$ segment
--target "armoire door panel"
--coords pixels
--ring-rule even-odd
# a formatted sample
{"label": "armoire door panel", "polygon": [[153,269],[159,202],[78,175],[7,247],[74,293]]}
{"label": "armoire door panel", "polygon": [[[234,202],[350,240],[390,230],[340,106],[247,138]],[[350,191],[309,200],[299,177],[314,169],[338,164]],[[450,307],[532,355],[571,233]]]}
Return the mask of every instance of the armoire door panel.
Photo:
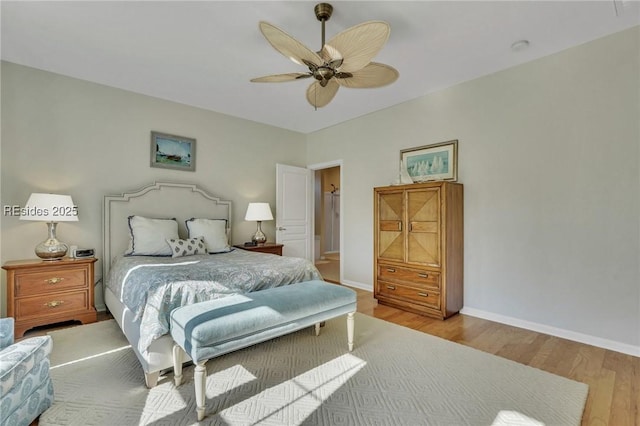
{"label": "armoire door panel", "polygon": [[404,239],[402,233],[398,232],[379,232],[379,245],[378,249],[379,257],[383,259],[404,261]]}
{"label": "armoire door panel", "polygon": [[438,267],[441,265],[438,235],[435,233],[417,233],[419,234],[410,233],[408,239],[407,262],[428,265]]}
{"label": "armoire door panel", "polygon": [[409,224],[409,233],[419,233],[423,232],[430,233],[438,233],[438,226],[439,226],[438,222],[411,221]]}
{"label": "armoire door panel", "polygon": [[378,245],[377,250],[379,258],[397,261],[404,261],[405,230],[403,224],[404,220],[403,213],[404,200],[403,196],[403,192],[392,192],[378,195],[377,206],[378,204],[378,221],[377,225],[378,237]]}
{"label": "armoire door panel", "polygon": [[379,198],[379,209],[378,213],[380,221],[395,220],[403,221],[403,192],[397,193],[381,194]]}
{"label": "armoire door panel", "polygon": [[439,187],[434,187],[418,190],[411,190],[407,191],[408,218],[409,225],[408,242],[406,261],[410,263],[422,264],[434,266],[440,266],[440,191]]}
{"label": "armoire door panel", "polygon": [[431,221],[438,222],[440,214],[440,199],[438,187],[433,189],[418,191],[407,191],[408,221]]}
{"label": "armoire door panel", "polygon": [[379,224],[379,230],[382,231],[401,231],[403,230],[402,221],[398,220],[381,220]]}

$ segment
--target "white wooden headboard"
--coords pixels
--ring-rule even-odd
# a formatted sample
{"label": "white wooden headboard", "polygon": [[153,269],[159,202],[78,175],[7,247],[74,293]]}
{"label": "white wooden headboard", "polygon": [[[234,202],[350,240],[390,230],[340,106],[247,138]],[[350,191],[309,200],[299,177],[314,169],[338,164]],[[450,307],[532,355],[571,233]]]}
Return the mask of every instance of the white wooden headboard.
{"label": "white wooden headboard", "polygon": [[232,201],[221,200],[193,184],[158,182],[154,183],[134,191],[117,195],[108,195],[104,197],[103,214],[103,279],[107,278],[112,261],[116,256],[120,255],[127,249],[129,242],[129,234],[128,216],[137,215],[155,218],[176,218],[179,225],[179,233],[182,238],[186,237],[185,220],[193,218],[227,219],[228,232],[231,226],[232,210]]}

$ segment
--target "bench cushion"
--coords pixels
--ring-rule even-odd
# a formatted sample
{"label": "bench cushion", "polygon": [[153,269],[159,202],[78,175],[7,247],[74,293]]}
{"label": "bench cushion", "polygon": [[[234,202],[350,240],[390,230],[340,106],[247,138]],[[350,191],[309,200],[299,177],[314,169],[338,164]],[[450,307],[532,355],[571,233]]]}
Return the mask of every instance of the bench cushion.
{"label": "bench cushion", "polygon": [[331,318],[356,311],[356,292],[349,288],[317,280],[298,283],[245,294],[234,295],[178,308],[171,313],[171,333],[174,340],[196,362],[211,358],[283,335]]}

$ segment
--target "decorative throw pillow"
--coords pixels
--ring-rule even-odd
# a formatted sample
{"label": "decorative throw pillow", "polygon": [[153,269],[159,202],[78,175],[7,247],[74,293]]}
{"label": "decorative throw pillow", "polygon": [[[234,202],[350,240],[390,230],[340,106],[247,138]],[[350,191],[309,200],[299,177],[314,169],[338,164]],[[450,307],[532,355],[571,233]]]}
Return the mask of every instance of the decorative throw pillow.
{"label": "decorative throw pillow", "polygon": [[223,219],[213,219],[191,218],[185,222],[188,232],[189,238],[200,236],[204,237],[204,242],[208,253],[218,253],[231,251],[228,241],[227,228],[227,220]]}
{"label": "decorative throw pillow", "polygon": [[194,237],[196,238],[185,239],[187,240],[179,239],[170,239],[166,240],[170,247],[172,252],[172,257],[178,257],[195,255],[200,254],[208,254],[204,242],[203,237]]}
{"label": "decorative throw pillow", "polygon": [[178,224],[175,218],[171,219],[156,219],[139,216],[129,216],[130,242],[130,247],[126,254],[134,256],[140,255],[157,256],[172,256],[171,248],[167,243],[167,239],[178,239]]}

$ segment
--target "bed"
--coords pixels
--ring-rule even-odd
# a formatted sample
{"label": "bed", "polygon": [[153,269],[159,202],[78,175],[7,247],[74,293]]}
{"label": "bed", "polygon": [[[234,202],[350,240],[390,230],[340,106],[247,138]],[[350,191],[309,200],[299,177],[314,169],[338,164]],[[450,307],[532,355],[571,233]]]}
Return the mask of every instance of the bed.
{"label": "bed", "polygon": [[[172,367],[172,352],[173,342],[169,333],[169,312],[176,307],[212,299],[305,281],[322,278],[312,262],[304,259],[246,251],[229,247],[233,203],[218,198],[191,184],[156,182],[141,189],[122,194],[105,196],[103,208],[103,268],[105,304],[127,338],[139,361],[144,372],[146,385],[151,388],[156,385],[161,374]],[[165,238],[165,228],[168,234],[177,232],[177,237]]]}

